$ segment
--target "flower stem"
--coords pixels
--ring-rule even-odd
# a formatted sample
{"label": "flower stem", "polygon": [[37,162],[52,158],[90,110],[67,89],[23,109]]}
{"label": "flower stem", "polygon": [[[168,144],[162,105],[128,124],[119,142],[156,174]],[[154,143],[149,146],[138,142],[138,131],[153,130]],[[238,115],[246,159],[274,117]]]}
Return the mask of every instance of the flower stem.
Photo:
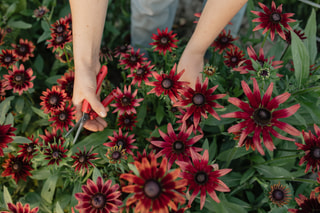
{"label": "flower stem", "polygon": [[270,34],[270,30],[268,30],[266,35],[265,36],[261,46],[261,48],[263,48],[267,38],[269,35]]}
{"label": "flower stem", "polygon": [[288,43],[285,49],[282,53],[281,58],[280,56],[280,60],[281,62],[283,58],[289,47],[289,45]]}
{"label": "flower stem", "polygon": [[289,181],[300,182],[304,183],[315,184],[318,182],[316,180],[301,178],[290,177],[276,178],[260,177],[260,179],[267,180],[277,180],[282,181],[280,180]]}

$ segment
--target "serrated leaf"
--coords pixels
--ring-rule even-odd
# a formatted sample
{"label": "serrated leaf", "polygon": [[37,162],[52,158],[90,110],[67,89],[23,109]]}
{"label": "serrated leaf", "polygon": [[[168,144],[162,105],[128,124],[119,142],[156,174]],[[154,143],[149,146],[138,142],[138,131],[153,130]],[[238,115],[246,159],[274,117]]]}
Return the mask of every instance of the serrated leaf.
{"label": "serrated leaf", "polygon": [[55,192],[56,184],[58,179],[58,175],[51,175],[53,176],[49,176],[49,177],[45,182],[42,188],[41,193],[41,198],[45,200],[46,201],[51,204],[52,202],[53,197]]}
{"label": "serrated leaf", "polygon": [[309,53],[310,59],[310,64],[314,64],[317,54],[317,42],[316,37],[317,31],[316,14],[314,8],[313,8],[308,20],[307,23],[305,30],[305,34],[307,38],[307,39],[304,40],[305,45],[307,48]]}
{"label": "serrated leaf", "polygon": [[3,186],[3,198],[6,205],[9,203],[12,203],[12,199],[10,194],[6,186]]}

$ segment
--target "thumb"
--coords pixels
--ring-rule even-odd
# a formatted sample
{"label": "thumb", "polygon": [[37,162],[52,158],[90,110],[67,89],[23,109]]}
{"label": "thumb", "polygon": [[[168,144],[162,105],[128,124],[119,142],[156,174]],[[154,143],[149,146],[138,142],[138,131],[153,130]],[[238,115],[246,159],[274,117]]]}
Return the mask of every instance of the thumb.
{"label": "thumb", "polygon": [[96,97],[98,96],[89,96],[87,99],[87,100],[90,104],[92,109],[101,117],[106,117],[107,113],[106,109],[105,108],[98,98]]}

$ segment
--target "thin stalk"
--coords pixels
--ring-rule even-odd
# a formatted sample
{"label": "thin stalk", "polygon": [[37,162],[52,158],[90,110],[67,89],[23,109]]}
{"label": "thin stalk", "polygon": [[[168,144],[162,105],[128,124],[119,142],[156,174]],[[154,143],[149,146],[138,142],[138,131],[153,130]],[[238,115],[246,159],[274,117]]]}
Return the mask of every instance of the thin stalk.
{"label": "thin stalk", "polygon": [[263,48],[267,38],[269,35],[270,34],[270,30],[268,30],[266,35],[265,36],[261,46],[261,48]]}
{"label": "thin stalk", "polygon": [[285,49],[282,53],[281,58],[280,56],[280,60],[281,62],[283,58],[289,47],[289,45],[288,43]]}
{"label": "thin stalk", "polygon": [[317,184],[317,181],[315,180],[300,178],[291,177],[275,178],[259,177],[260,179],[267,180],[277,180],[282,181],[280,180],[286,181],[290,181],[299,182],[313,184]]}

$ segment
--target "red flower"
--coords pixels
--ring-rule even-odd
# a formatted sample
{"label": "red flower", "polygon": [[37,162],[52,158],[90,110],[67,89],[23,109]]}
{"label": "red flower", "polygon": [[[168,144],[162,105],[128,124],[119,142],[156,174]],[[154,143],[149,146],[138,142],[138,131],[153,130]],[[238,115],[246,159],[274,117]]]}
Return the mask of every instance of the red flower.
{"label": "red flower", "polygon": [[320,128],[315,124],[314,123],[314,128],[316,135],[316,136],[311,133],[311,131],[308,132],[308,133],[303,130],[302,132],[305,143],[306,144],[295,143],[298,148],[298,150],[304,150],[305,152],[305,156],[303,156],[300,160],[299,165],[301,165],[305,162],[307,162],[305,173],[307,173],[311,166],[313,172],[315,172],[315,169],[319,171],[320,163]]}
{"label": "red flower", "polygon": [[12,127],[11,126],[10,124],[6,125],[1,125],[0,123],[0,157],[3,157],[4,155],[3,150],[1,149],[9,147],[6,145],[10,143],[13,141],[12,136],[16,136],[15,135],[13,132],[17,129]]}
{"label": "red flower", "polygon": [[232,42],[238,39],[232,37],[230,29],[226,35],[226,31],[224,28],[223,31],[220,33],[211,46],[215,48],[214,51],[218,51],[219,49],[219,54],[220,54],[226,49],[230,49],[232,48],[234,44]]}
{"label": "red flower", "polygon": [[137,117],[136,115],[132,113],[130,114],[125,113],[121,115],[118,118],[118,126],[123,129],[132,131],[133,127],[137,126],[134,124],[137,123]]}
{"label": "red flower", "polygon": [[99,154],[97,153],[91,153],[93,148],[93,145],[89,151],[86,151],[86,147],[84,147],[84,151],[82,152],[79,147],[77,147],[79,151],[80,152],[75,153],[75,155],[70,157],[73,158],[75,160],[72,166],[72,167],[76,167],[75,168],[76,173],[77,171],[83,176],[86,170],[88,174],[89,172],[88,164],[89,165],[93,167],[95,166],[90,162],[93,160],[98,159],[98,157],[94,157]]}
{"label": "red flower", "polygon": [[0,79],[0,101],[4,100],[5,97],[4,97],[6,94],[5,89],[6,91],[4,83],[5,80],[4,79]]}
{"label": "red flower", "polygon": [[54,164],[57,164],[59,167],[59,163],[63,160],[62,159],[67,157],[67,155],[65,154],[68,150],[64,148],[61,144],[49,144],[49,147],[44,151],[44,155],[46,155],[45,160],[49,160],[48,166],[49,165]]}
{"label": "red flower", "polygon": [[42,18],[45,14],[49,12],[48,8],[45,6],[39,6],[38,8],[33,11],[35,12],[33,12],[35,17],[38,18]]}
{"label": "red flower", "polygon": [[26,39],[25,40],[21,39],[19,40],[19,44],[12,44],[12,46],[14,49],[14,53],[17,57],[19,59],[23,61],[24,62],[30,59],[28,58],[30,57],[34,57],[34,56],[33,52],[35,48],[34,44]]}
{"label": "red flower", "polygon": [[124,69],[130,69],[131,73],[132,72],[135,70],[133,69],[137,69],[139,64],[142,64],[148,58],[143,58],[144,54],[145,53],[140,54],[140,49],[136,50],[138,51],[136,53],[132,47],[131,50],[123,54],[119,62],[120,62],[120,65],[125,65]]}
{"label": "red flower", "polygon": [[59,79],[57,81],[60,86],[61,90],[64,90],[67,94],[67,99],[70,100],[71,100],[73,95],[74,77],[74,71],[72,70],[68,70],[68,72],[64,73],[64,75]]}
{"label": "red flower", "polygon": [[126,153],[133,155],[132,149],[138,149],[138,147],[131,144],[133,143],[137,140],[135,139],[134,138],[135,134],[130,135],[129,136],[127,131],[124,135],[119,127],[119,132],[118,134],[115,130],[113,133],[113,138],[112,136],[108,136],[108,138],[112,141],[102,144],[108,147],[121,146],[122,149],[125,149]]}
{"label": "red flower", "polygon": [[30,205],[28,203],[23,206],[23,204],[21,202],[17,202],[16,205],[12,203],[9,203],[7,204],[9,209],[12,213],[37,213],[39,209],[39,207],[36,207],[32,209],[30,209]]}
{"label": "red flower", "polygon": [[69,28],[70,30],[69,24],[62,18],[61,18],[58,20],[53,24],[52,24],[50,29],[52,33],[52,34],[57,35],[61,35],[68,34],[69,32]]}
{"label": "red flower", "polygon": [[42,92],[43,96],[40,96],[40,99],[43,101],[39,104],[43,107],[40,108],[46,113],[48,113],[58,111],[62,111],[64,108],[66,104],[66,99],[67,95],[64,90],[60,90],[60,88],[56,86],[54,86],[53,85],[52,90],[48,89],[47,90]]}
{"label": "red flower", "polygon": [[7,159],[6,159],[2,166],[5,170],[2,172],[1,176],[5,177],[8,176],[12,176],[12,177],[16,182],[17,184],[20,179],[26,181],[28,176],[32,176],[31,175],[30,171],[32,171],[31,162],[27,160],[23,160],[23,157],[21,156],[15,156],[10,153],[8,154],[9,158]]}
{"label": "red flower", "polygon": [[[307,38],[304,33],[300,30],[298,30],[294,29],[293,32],[302,40],[308,39]],[[286,41],[290,46],[291,43],[291,31],[289,30],[285,30],[284,33],[285,33]]]}
{"label": "red flower", "polygon": [[256,30],[264,29],[263,34],[270,30],[271,41],[272,40],[273,42],[275,35],[276,30],[278,34],[285,40],[286,40],[286,38],[282,28],[283,27],[289,30],[293,30],[292,29],[288,23],[297,21],[293,19],[288,18],[294,15],[294,13],[282,13],[282,4],[280,5],[276,8],[276,5],[274,1],[272,1],[271,10],[265,5],[263,3],[259,2],[258,3],[260,6],[264,11],[264,12],[255,11],[251,11],[251,12],[259,17],[252,20],[252,22],[262,22],[252,30],[254,31],[258,31]]}
{"label": "red flower", "polygon": [[69,125],[74,126],[74,123],[72,122],[75,118],[75,107],[72,107],[69,105],[62,110],[53,112],[52,117],[48,120],[50,121],[54,121],[53,126],[62,131],[64,127],[68,132],[69,126]]}
{"label": "red flower", "polygon": [[124,56],[124,54],[126,54],[129,50],[129,49],[133,48],[130,46],[132,45],[126,44],[119,46],[115,48],[114,53],[114,57],[120,57],[120,58]]}
{"label": "red flower", "polygon": [[4,37],[5,37],[7,33],[5,29],[1,29],[0,27],[0,45],[4,44]]}
{"label": "red flower", "polygon": [[126,77],[133,77],[133,79],[131,83],[131,85],[136,85],[134,84],[138,83],[138,87],[142,86],[141,85],[141,82],[144,81],[145,83],[149,83],[149,82],[148,78],[153,76],[151,74],[151,69],[155,66],[153,65],[150,66],[150,61],[147,63],[143,64],[139,64],[137,68],[130,74]]}
{"label": "red flower", "polygon": [[191,155],[191,150],[197,153],[203,150],[200,148],[191,146],[196,143],[198,141],[204,136],[200,135],[194,136],[189,139],[188,139],[190,136],[192,132],[193,127],[189,127],[186,131],[185,126],[184,126],[178,134],[176,134],[173,128],[171,123],[169,123],[167,127],[167,134],[163,133],[160,129],[158,130],[163,140],[152,140],[151,143],[156,146],[162,148],[161,151],[156,154],[156,157],[165,156],[169,160],[168,164],[168,168],[169,170],[176,160],[188,162]]}
{"label": "red flower", "polygon": [[226,51],[226,55],[223,57],[227,59],[223,62],[227,65],[226,66],[233,68],[237,66],[243,61],[244,57],[244,53],[237,46],[233,46],[229,51]]}
{"label": "red flower", "polygon": [[206,197],[206,191],[213,200],[219,203],[220,201],[217,196],[215,191],[227,192],[231,191],[230,190],[227,185],[217,178],[225,175],[233,169],[223,169],[217,170],[215,165],[208,164],[209,155],[207,150],[205,150],[203,156],[198,156],[195,152],[191,151],[192,162],[177,161],[176,164],[179,165],[182,170],[180,176],[185,180],[187,180],[189,188],[188,191],[193,191],[189,201],[188,205],[190,205],[198,194],[200,191],[200,209],[202,209],[204,205]]}
{"label": "red flower", "polygon": [[136,110],[135,107],[140,106],[139,101],[140,103],[143,99],[144,98],[135,99],[135,97],[137,94],[137,88],[132,94],[131,91],[131,85],[128,86],[128,89],[126,85],[124,87],[124,92],[122,92],[118,87],[114,95],[116,103],[111,104],[109,105],[117,108],[112,112],[114,113],[119,111],[120,116],[121,115],[125,113],[129,114],[133,113],[136,114]]}
{"label": "red flower", "polygon": [[109,180],[104,183],[101,177],[98,177],[96,183],[89,179],[87,180],[87,184],[82,186],[82,193],[76,193],[75,196],[79,203],[74,207],[81,213],[94,213],[111,212],[115,213],[119,211],[119,207],[122,205],[122,201],[119,198],[122,192],[118,191],[119,185],[117,184],[111,185],[113,181]]}
{"label": "red flower", "polygon": [[52,129],[53,130],[49,131],[45,129],[45,135],[39,135],[39,137],[43,139],[45,145],[48,146],[50,144],[54,143],[63,144],[65,141],[64,137],[62,137],[61,133],[59,134],[58,135],[57,130],[56,128],[52,128]]}
{"label": "red flower", "polygon": [[99,55],[99,59],[102,64],[105,60],[105,62],[109,62],[113,61],[112,50],[107,47],[109,46],[102,46],[100,49]]}
{"label": "red flower", "polygon": [[47,45],[47,48],[49,48],[53,47],[52,51],[53,53],[56,49],[61,48],[59,49],[64,49],[65,44],[66,44],[72,41],[72,38],[71,31],[70,31],[63,34],[58,34],[52,33],[51,35],[51,39],[46,41],[50,44]]}
{"label": "red flower", "polygon": [[207,115],[206,112],[208,112],[214,117],[219,120],[220,120],[219,116],[213,108],[223,108],[223,106],[213,101],[223,98],[227,94],[220,94],[212,95],[212,94],[216,89],[219,86],[217,85],[209,89],[208,88],[208,78],[205,78],[205,80],[202,86],[198,77],[196,82],[195,89],[195,90],[191,88],[190,87],[185,90],[182,91],[182,95],[186,98],[182,100],[181,100],[174,105],[177,106],[186,106],[191,105],[186,109],[187,111],[182,120],[185,121],[193,114],[193,118],[195,127],[196,129],[198,125],[202,116],[207,119]]}
{"label": "red flower", "polygon": [[144,148],[143,153],[140,153],[138,150],[135,157],[135,154],[133,157],[134,161],[138,161],[138,162],[142,163],[142,159],[144,158],[148,158],[147,159],[150,163],[151,159],[156,158],[155,155],[156,154],[152,151],[148,152],[148,155],[147,153],[145,149]]}
{"label": "red flower", "polygon": [[279,118],[285,118],[294,114],[299,109],[300,103],[284,109],[276,110],[280,104],[285,102],[291,95],[287,92],[281,94],[270,100],[273,89],[273,83],[270,84],[262,99],[257,81],[253,77],[253,94],[246,82],[244,81],[241,82],[245,94],[249,100],[249,104],[231,96],[228,100],[229,102],[243,110],[222,115],[221,117],[228,118],[240,118],[245,120],[229,128],[227,132],[232,133],[242,132],[241,134],[238,145],[242,147],[247,136],[253,133],[253,141],[255,146],[260,153],[264,156],[264,152],[262,148],[260,134],[263,136],[263,142],[267,149],[271,151],[275,148],[270,133],[277,138],[285,140],[294,141],[294,139],[282,136],[272,128],[276,127],[290,134],[296,136],[300,135],[299,131],[290,125],[281,121],[278,121]]}
{"label": "red flower", "polygon": [[[183,120],[183,118],[187,112],[183,109],[179,108],[177,109],[182,113],[174,116],[180,120],[177,120],[176,122],[177,124],[181,124],[178,129],[179,130],[181,130],[185,125],[187,129],[192,126],[193,130],[192,130],[195,135],[198,130],[200,134],[203,134],[203,132],[199,124],[196,128],[194,122],[194,118],[193,114],[190,116],[185,120]],[[198,122],[201,122],[201,118],[200,121]]]}
{"label": "red flower", "polygon": [[171,34],[174,32],[170,31],[168,34],[168,27],[167,29],[161,31],[159,28],[157,29],[158,35],[153,33],[151,39],[153,39],[155,41],[149,44],[152,46],[154,46],[154,52],[159,51],[159,54],[163,53],[163,55],[165,55],[167,51],[172,52],[172,49],[177,47],[176,43],[179,41],[175,38],[177,34]]}
{"label": "red flower", "polygon": [[4,50],[3,48],[2,53],[1,55],[0,53],[0,66],[4,67],[8,68],[7,69],[17,61],[17,58],[13,51],[14,50]]}
{"label": "red flower", "polygon": [[[251,147],[251,148],[254,152],[255,148],[255,145],[253,141],[253,137],[249,135],[244,139],[244,143],[243,141],[242,146],[245,145],[247,151],[248,151],[250,147]],[[234,132],[236,133],[232,133],[236,136],[233,139],[238,141],[240,139],[241,133],[242,132]]]}
{"label": "red flower", "polygon": [[120,178],[128,181],[130,183],[128,185],[123,187],[122,191],[126,193],[134,193],[133,196],[129,197],[126,202],[126,207],[136,203],[136,208],[135,206],[134,212],[149,212],[152,208],[152,211],[157,212],[168,212],[169,207],[174,210],[177,210],[177,206],[176,203],[184,204],[186,199],[182,196],[183,192],[186,188],[186,180],[176,180],[180,172],[180,169],[176,169],[171,172],[167,173],[167,159],[163,158],[159,167],[158,166],[156,158],[153,156],[150,161],[146,158],[142,158],[142,162],[135,161],[134,164],[138,171],[138,175],[127,173],[121,174]]}
{"label": "red flower", "polygon": [[38,142],[39,140],[38,138],[34,139],[34,136],[29,137],[27,138],[31,141],[30,143],[26,143],[21,145],[17,145],[22,149],[17,153],[21,153],[17,156],[22,157],[23,157],[23,160],[27,160],[29,161],[35,156],[34,153],[35,152],[37,151],[36,146],[38,146]]}
{"label": "red flower", "polygon": [[299,194],[299,198],[295,198],[295,200],[299,206],[301,208],[297,209],[288,209],[288,212],[297,213],[305,213],[318,212],[320,208],[320,202],[317,198],[314,191],[313,190],[310,194],[310,198],[309,199],[303,195],[301,194]]}
{"label": "red flower", "polygon": [[20,94],[18,95],[22,95],[23,91],[27,91],[28,89],[33,87],[33,83],[31,81],[35,79],[37,77],[33,76],[33,70],[30,68],[29,67],[26,71],[23,64],[21,64],[19,68],[14,65],[13,68],[13,70],[8,70],[9,75],[4,75],[5,80],[6,78],[5,85],[7,90],[12,89],[13,89],[13,92],[16,92]]}
{"label": "red flower", "polygon": [[176,63],[173,68],[171,70],[169,74],[162,73],[161,75],[156,72],[152,73],[156,81],[152,82],[146,82],[146,85],[154,86],[155,87],[146,94],[154,93],[158,96],[159,96],[163,93],[165,94],[163,95],[168,95],[171,100],[171,101],[176,102],[176,99],[181,99],[180,95],[177,93],[179,92],[184,88],[182,87],[188,84],[188,82],[180,81],[179,82],[180,77],[184,74],[184,70],[175,75],[176,69]]}

